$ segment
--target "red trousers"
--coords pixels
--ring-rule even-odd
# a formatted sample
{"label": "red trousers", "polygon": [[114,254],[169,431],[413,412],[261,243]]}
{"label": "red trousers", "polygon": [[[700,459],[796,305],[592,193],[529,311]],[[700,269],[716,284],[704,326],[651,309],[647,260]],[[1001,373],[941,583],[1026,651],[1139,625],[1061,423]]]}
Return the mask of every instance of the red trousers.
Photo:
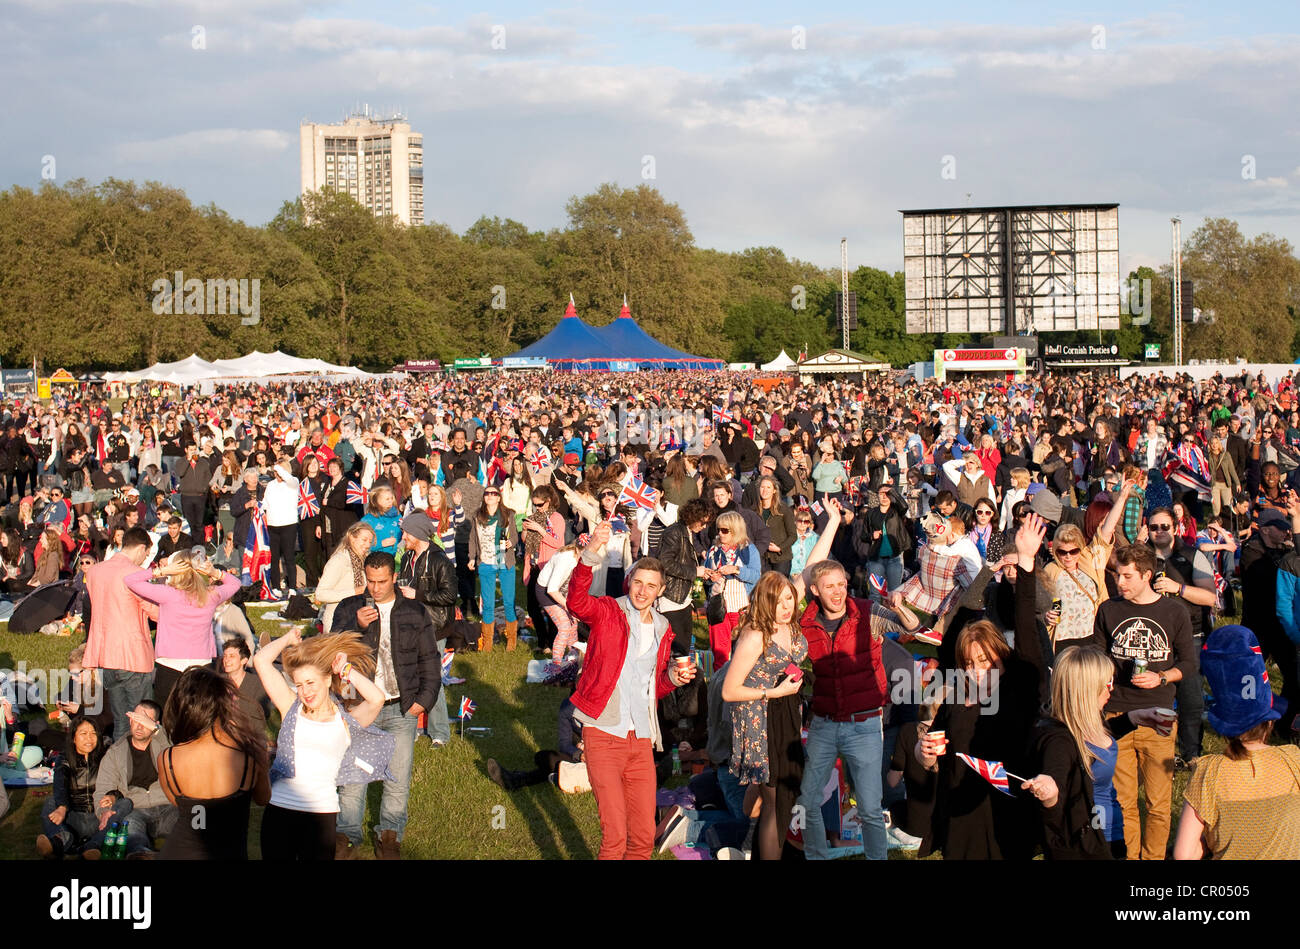
{"label": "red trousers", "polygon": [[732,646],[732,633],[738,624],[740,613],[727,613],[722,623],[709,626],[710,647],[714,658],[714,668],[716,669],[729,660]]}
{"label": "red trousers", "polygon": [[655,824],[656,779],[651,738],[638,739],[632,731],[623,738],[617,738],[589,725],[583,733],[587,771],[597,805],[601,832],[600,860],[650,859],[654,844]]}

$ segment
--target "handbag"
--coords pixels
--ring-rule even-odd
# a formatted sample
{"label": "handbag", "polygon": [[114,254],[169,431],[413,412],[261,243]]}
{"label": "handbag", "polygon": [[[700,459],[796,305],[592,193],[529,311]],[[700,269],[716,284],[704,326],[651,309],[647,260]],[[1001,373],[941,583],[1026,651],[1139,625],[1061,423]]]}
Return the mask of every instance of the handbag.
{"label": "handbag", "polygon": [[727,610],[723,594],[720,593],[711,595],[706,602],[706,621],[711,626],[720,624],[726,620]]}

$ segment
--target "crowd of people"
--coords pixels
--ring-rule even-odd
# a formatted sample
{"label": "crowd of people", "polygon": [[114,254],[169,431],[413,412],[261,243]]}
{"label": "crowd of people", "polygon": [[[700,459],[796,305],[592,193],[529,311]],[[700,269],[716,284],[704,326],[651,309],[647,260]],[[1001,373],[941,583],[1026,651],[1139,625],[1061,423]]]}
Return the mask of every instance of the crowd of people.
{"label": "crowd of people", "polygon": [[[97,855],[120,824],[130,856],[245,857],[249,805],[261,805],[264,859],[351,859],[362,851],[365,785],[384,783],[374,851],[383,860],[401,857],[417,738],[449,743],[444,660],[471,622],[478,651],[529,643],[546,659],[545,679],[571,689],[557,724],[557,751],[539,752],[529,773],[486,761],[486,775],[508,791],[551,779],[595,794],[604,859],[649,857],[655,848],[709,842],[716,857],[823,857],[849,837],[873,860],[899,848],[963,859],[1166,858],[1177,806],[1176,857],[1300,857],[1300,705],[1300,392],[1294,379],[1047,375],[1018,382],[980,377],[940,383],[899,375],[761,386],[743,374],[700,373],[546,374],[227,387],[210,394],[138,385],[115,407],[98,395],[3,402],[0,477],[8,501],[0,541],[7,611],[37,588],[67,580],[86,621],[83,665],[103,687],[97,716],[73,703],[36,849],[44,856]],[[249,599],[300,600],[318,611],[319,634],[258,641],[224,620]],[[656,810],[674,758],[694,764],[688,801]],[[825,807],[837,772],[853,792],[853,820]],[[215,816],[202,831],[176,816],[200,805]],[[1205,716],[1227,748],[1205,754]],[[1191,773],[1182,801],[1172,799],[1176,772]]]}

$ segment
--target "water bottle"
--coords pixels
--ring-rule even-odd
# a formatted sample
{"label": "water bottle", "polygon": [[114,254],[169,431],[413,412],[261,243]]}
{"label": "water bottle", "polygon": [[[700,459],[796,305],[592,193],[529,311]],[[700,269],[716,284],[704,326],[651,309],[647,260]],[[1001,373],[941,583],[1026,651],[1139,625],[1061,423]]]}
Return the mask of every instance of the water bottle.
{"label": "water bottle", "polygon": [[671,754],[672,758],[672,775],[678,775],[682,774],[680,752],[678,748],[674,747]]}

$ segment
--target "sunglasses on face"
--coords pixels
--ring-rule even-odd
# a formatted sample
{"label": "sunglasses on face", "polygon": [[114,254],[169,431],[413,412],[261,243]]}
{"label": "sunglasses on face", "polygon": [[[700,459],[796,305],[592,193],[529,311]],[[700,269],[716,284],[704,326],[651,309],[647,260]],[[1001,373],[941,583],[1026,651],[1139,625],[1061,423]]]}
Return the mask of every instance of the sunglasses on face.
{"label": "sunglasses on face", "polygon": [[720,535],[726,534],[728,535],[732,533],[731,529],[725,528],[718,528],[716,532]]}
{"label": "sunglasses on face", "polygon": [[497,491],[484,491],[484,497],[499,497],[500,493]]}
{"label": "sunglasses on face", "polygon": [[1080,554],[1080,548],[1068,548],[1066,549],[1059,549],[1055,552],[1060,556],[1076,556]]}
{"label": "sunglasses on face", "polygon": [[1172,531],[1174,525],[1170,524],[1148,524],[1150,531],[1155,532],[1159,532]]}

